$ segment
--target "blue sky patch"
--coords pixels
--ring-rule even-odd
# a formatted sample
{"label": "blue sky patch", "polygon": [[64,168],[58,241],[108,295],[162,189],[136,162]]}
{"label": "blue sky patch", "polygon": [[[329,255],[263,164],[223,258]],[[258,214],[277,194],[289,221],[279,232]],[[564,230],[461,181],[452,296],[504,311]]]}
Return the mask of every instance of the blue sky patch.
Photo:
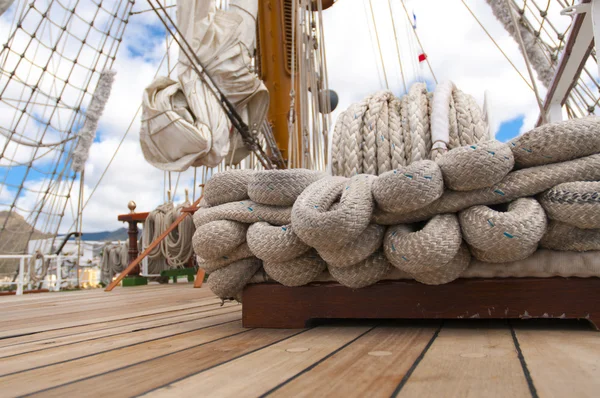
{"label": "blue sky patch", "polygon": [[496,139],[502,142],[506,142],[517,136],[518,136],[520,130],[524,123],[525,115],[520,115],[515,118],[501,123],[500,127],[496,135]]}

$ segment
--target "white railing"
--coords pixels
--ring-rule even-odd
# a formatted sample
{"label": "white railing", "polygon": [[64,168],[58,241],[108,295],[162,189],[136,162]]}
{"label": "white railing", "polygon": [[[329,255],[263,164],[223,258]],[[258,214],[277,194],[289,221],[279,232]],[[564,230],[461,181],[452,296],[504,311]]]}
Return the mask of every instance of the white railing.
{"label": "white railing", "polygon": [[[22,295],[24,290],[24,286],[29,284],[31,282],[30,277],[31,268],[25,273],[25,259],[31,259],[34,255],[29,254],[27,255],[0,255],[0,259],[20,259],[18,276],[16,281],[0,281],[0,285],[17,285],[16,295]],[[55,255],[44,255],[43,257],[44,261],[48,259],[56,259],[56,281],[53,290],[59,292],[62,282],[67,281],[76,281],[77,278],[62,279],[62,263],[64,259],[77,258],[78,256],[74,255],[66,256],[53,254]],[[27,281],[24,279],[27,274]]]}

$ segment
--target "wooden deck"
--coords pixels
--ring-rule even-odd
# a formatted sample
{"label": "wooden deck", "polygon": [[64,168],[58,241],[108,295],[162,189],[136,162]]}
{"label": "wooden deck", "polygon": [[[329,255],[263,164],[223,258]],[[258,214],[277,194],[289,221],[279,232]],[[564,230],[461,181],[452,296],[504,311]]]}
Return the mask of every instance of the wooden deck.
{"label": "wooden deck", "polygon": [[510,322],[480,320],[327,322],[311,328],[296,330],[266,329],[244,329],[241,325],[241,305],[231,303],[223,305],[206,289],[193,289],[190,283],[114,289],[110,294],[100,290],[35,294],[18,297],[0,297],[0,397],[31,395],[64,397],[99,396],[126,397],[146,394],[150,396],[225,396],[248,397],[267,395],[286,397],[290,396],[511,397],[598,397],[600,393],[600,335],[583,322],[538,320]]}

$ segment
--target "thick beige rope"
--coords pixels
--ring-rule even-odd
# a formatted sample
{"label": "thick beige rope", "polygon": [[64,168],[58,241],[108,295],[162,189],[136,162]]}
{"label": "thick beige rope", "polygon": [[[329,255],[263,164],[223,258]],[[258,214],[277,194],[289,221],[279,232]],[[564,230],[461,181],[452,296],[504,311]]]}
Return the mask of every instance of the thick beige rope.
{"label": "thick beige rope", "polygon": [[600,229],[600,182],[573,182],[558,185],[547,191],[540,196],[540,203],[544,208],[549,218],[555,220],[572,225],[578,228],[587,229]]}
{"label": "thick beige rope", "polygon": [[309,283],[316,279],[326,268],[326,264],[318,255],[314,250],[312,250],[292,260],[280,262],[265,261],[263,265],[266,273],[272,278],[278,282],[286,286],[301,286]]}
{"label": "thick beige rope", "polygon": [[[154,241],[160,237],[170,224],[169,222],[170,212],[173,211],[174,207],[172,203],[165,203],[149,213],[144,223],[144,227],[142,231],[142,248],[146,248]],[[153,249],[148,255],[148,274],[160,274],[160,272],[168,268],[165,255],[167,249],[165,240],[163,240],[160,245]]]}
{"label": "thick beige rope", "polygon": [[450,150],[461,146],[460,141],[458,130],[458,120],[457,116],[456,105],[452,94],[450,97],[449,123],[449,144],[448,149]]}
{"label": "thick beige rope", "polygon": [[265,222],[259,222],[250,225],[246,237],[251,252],[257,257],[264,261],[276,262],[278,263],[288,261],[300,256],[310,250],[310,246],[301,241],[295,233],[291,225],[279,226],[273,226]]}
{"label": "thick beige rope", "polygon": [[261,268],[261,263],[259,259],[252,257],[239,260],[225,267],[219,269],[211,273],[207,280],[207,284],[213,293],[219,297],[225,299],[234,299],[241,302],[241,292],[243,288],[257,271]]}
{"label": "thick beige rope", "polygon": [[248,198],[248,184],[250,177],[254,174],[254,170],[242,169],[224,171],[213,176],[206,182],[204,189],[204,194],[203,198],[208,206],[215,206],[226,203],[236,201],[240,201]]}
{"label": "thick beige rope", "polygon": [[208,275],[218,269],[223,268],[233,263],[246,258],[253,257],[255,256],[250,250],[248,244],[245,242],[239,246],[231,252],[225,255],[220,258],[212,260],[207,260],[203,258],[199,255],[197,255],[197,260],[199,267],[205,270]]}
{"label": "thick beige rope", "polygon": [[363,172],[367,174],[378,174],[386,171],[391,170],[391,151],[389,124],[389,106],[388,102],[394,98],[393,94],[388,91],[382,91],[372,96],[368,103],[368,108],[365,114],[363,133],[364,144],[363,149]]}
{"label": "thick beige rope", "polygon": [[[299,197],[293,207],[291,219],[295,232],[301,240],[310,246],[318,249],[334,250],[342,247],[348,243],[356,240],[369,224],[374,206],[371,190],[371,185],[376,177],[369,175],[358,175],[349,179],[337,177],[322,179],[309,186]],[[332,205],[339,200],[339,205],[333,210]]]}
{"label": "thick beige rope", "polygon": [[353,289],[362,288],[376,283],[384,279],[392,271],[393,267],[385,256],[381,251],[377,251],[364,260],[347,267],[329,267],[329,272],[336,281],[343,285]]}
{"label": "thick beige rope", "polygon": [[[361,147],[362,155],[362,173],[377,175],[377,119],[375,115],[377,116],[383,104],[382,93],[377,93],[374,95],[369,97],[364,114],[361,128],[362,138],[362,143]],[[355,174],[351,174],[347,176],[350,177]]]}
{"label": "thick beige rope", "polygon": [[300,194],[312,183],[325,176],[325,174],[321,172],[303,169],[287,169],[283,170],[268,170],[256,171],[249,177],[247,185],[247,193],[251,200],[261,204],[279,206],[292,206]]}
{"label": "thick beige rope", "polygon": [[[449,109],[433,107],[434,93],[428,93],[424,83],[416,83],[410,88],[409,93],[400,99],[395,97],[388,91],[382,91],[364,98],[361,102],[352,105],[339,115],[333,133],[331,157],[333,175],[349,177],[361,173],[378,175],[419,160],[432,159],[437,160],[446,150],[487,140],[488,126],[481,110],[472,97],[459,91],[450,83],[440,86],[440,91],[449,91],[443,102]],[[433,119],[441,121],[440,117],[448,120],[443,124],[448,130],[443,143],[434,143],[430,126]]]}
{"label": "thick beige rope", "polygon": [[395,169],[406,165],[407,164],[405,156],[404,137],[404,132],[401,113],[401,101],[397,98],[393,97],[388,104],[388,128],[390,139],[391,169]]}
{"label": "thick beige rope", "polygon": [[334,132],[332,136],[332,163],[331,161],[332,173],[334,175],[344,175],[344,146],[342,143],[342,137],[343,131],[349,127],[346,123],[347,121],[347,110],[339,114],[334,127]]}
{"label": "thick beige rope", "polygon": [[330,268],[335,267],[340,268],[352,266],[366,259],[379,249],[381,248],[385,231],[385,227],[375,224],[370,224],[354,241],[350,241],[341,248],[332,250],[325,249],[321,249],[317,252],[323,258]]}
{"label": "thick beige rope", "polygon": [[[177,227],[174,231],[167,235],[164,241],[163,252],[164,257],[168,260],[168,263],[171,268],[178,268],[185,267],[193,254],[192,239],[195,229],[193,221],[191,217],[186,217]],[[167,216],[166,224],[171,225],[182,213],[183,208],[188,207],[192,204],[188,200],[170,211]]]}
{"label": "thick beige rope", "polygon": [[[584,203],[597,197],[584,181],[600,181],[600,153],[589,155],[589,142],[593,146],[596,139],[589,132],[600,126],[599,120],[585,122],[584,128],[574,128],[580,121],[568,122],[528,133],[509,146],[494,142],[474,144],[448,152],[437,162],[425,160],[375,176],[362,174],[351,177],[325,177],[311,183],[300,178],[296,187],[290,173],[267,173],[265,183],[257,192],[266,195],[269,204],[288,203],[300,192],[292,207],[259,204],[248,199],[199,209],[193,217],[201,237],[195,237],[195,245],[200,263],[209,270],[216,293],[223,298],[239,298],[239,291],[256,273],[290,286],[302,285],[318,279],[326,266],[331,275],[342,284],[354,288],[366,286],[386,277],[392,265],[423,283],[434,284],[450,282],[464,273],[470,262],[471,254],[464,237],[476,257],[484,261],[505,262],[527,257],[536,250],[538,244],[563,250],[597,250],[597,229],[583,230],[564,224],[553,223],[546,234],[546,213],[532,196],[547,191],[541,198],[553,204],[559,197],[571,204]],[[560,136],[560,140],[573,140],[564,146],[569,150],[568,160],[552,163],[555,158],[563,159],[566,155],[558,153],[550,159],[539,156],[533,160],[550,163],[508,172],[517,152],[538,145],[529,134],[549,142],[552,135]],[[268,184],[280,182],[295,194],[271,194]],[[444,190],[444,177],[454,188],[479,188],[467,191]],[[487,206],[501,203],[510,203],[506,209]],[[564,189],[557,184],[579,182]],[[381,244],[384,225],[390,225]],[[568,237],[562,243],[556,238],[562,234]],[[260,267],[261,262],[252,256],[263,258],[264,271]],[[570,233],[553,233],[560,228]],[[557,148],[544,148],[546,154]],[[426,221],[418,224],[405,225],[416,221]],[[526,154],[524,162],[531,161]]]}
{"label": "thick beige rope", "polygon": [[404,141],[405,155],[404,153],[405,160],[405,164],[408,165],[411,163],[412,155],[412,140],[410,132],[409,115],[409,97],[410,96],[406,95],[401,98],[401,110],[400,108],[401,123]]}
{"label": "thick beige rope", "polygon": [[345,129],[341,139],[344,146],[344,176],[351,176],[363,172],[363,151],[362,153],[363,141],[362,128],[364,115],[367,109],[367,98],[359,103],[352,105],[345,114],[349,119],[349,128]]}
{"label": "thick beige rope", "polygon": [[290,224],[292,207],[272,206],[259,204],[250,200],[242,200],[244,201],[226,203],[213,207],[205,208],[201,208],[195,213],[193,218],[196,228],[213,221],[226,220],[237,221],[243,223],[252,223],[264,221],[274,225],[283,225]]}
{"label": "thick beige rope", "polygon": [[469,96],[461,91],[457,88],[455,88],[452,95],[454,102],[456,112],[457,120],[458,134],[460,146],[471,145],[475,143],[474,135],[475,126],[469,106],[470,106]]}
{"label": "thick beige rope", "polygon": [[194,251],[205,260],[216,260],[230,253],[239,246],[246,241],[246,232],[248,228],[248,224],[229,220],[217,220],[202,225],[197,228],[192,239],[193,243]]}
{"label": "thick beige rope", "polygon": [[566,161],[593,154],[600,153],[599,117],[594,116],[584,118],[546,124],[536,128],[529,132],[513,139],[510,143],[515,159],[515,166],[520,168],[536,166]]}
{"label": "thick beige rope", "polygon": [[425,83],[415,83],[411,88],[408,95],[409,99],[408,108],[408,117],[411,141],[411,163],[416,161],[429,159],[431,148],[431,142],[429,124],[428,107],[428,103],[426,87]]}
{"label": "thick beige rope", "polygon": [[[446,214],[436,216],[426,223],[422,229],[414,230],[414,226],[398,225],[387,229],[384,242],[384,253],[394,266],[414,276],[420,273],[441,268],[455,257],[462,242],[462,235],[457,217],[453,214]],[[425,248],[435,248],[435,250],[422,250]]]}
{"label": "thick beige rope", "polygon": [[385,211],[394,212],[406,212],[424,207],[438,199],[443,193],[444,187],[442,174],[440,168],[434,161],[428,160],[424,160],[415,162],[408,166],[397,169],[383,174],[374,181],[372,189],[373,196],[379,208]]}
{"label": "thick beige rope", "polygon": [[560,163],[528,168],[511,172],[501,181],[491,187],[470,191],[461,192],[447,190],[440,198],[429,205],[409,213],[388,213],[378,210],[374,212],[373,222],[384,225],[394,225],[425,220],[437,214],[454,213],[466,208],[477,205],[489,205],[507,203],[518,198],[536,195],[561,183],[579,181],[600,181],[600,154],[597,154],[573,160]]}
{"label": "thick beige rope", "polygon": [[546,231],[547,224],[546,216],[542,207],[534,198],[521,198],[509,204],[506,211],[498,211],[485,206],[474,206],[458,213],[464,239],[470,246],[471,252],[478,260],[496,263],[508,262],[521,260],[528,257],[536,251],[539,242]]}
{"label": "thick beige rope", "polygon": [[437,161],[443,175],[445,186],[450,189],[458,191],[468,191],[488,187],[501,181],[514,167],[514,157],[509,145],[495,141],[485,141],[477,144],[456,148],[440,156]]}
{"label": "thick beige rope", "polygon": [[540,246],[547,249],[566,251],[595,251],[600,250],[600,229],[581,229],[568,224],[563,223],[556,221],[550,221],[546,233],[540,241]]}
{"label": "thick beige rope", "polygon": [[101,280],[105,285],[109,284],[114,276],[124,270],[128,263],[128,242],[123,244],[108,244],[103,249],[101,267]]}

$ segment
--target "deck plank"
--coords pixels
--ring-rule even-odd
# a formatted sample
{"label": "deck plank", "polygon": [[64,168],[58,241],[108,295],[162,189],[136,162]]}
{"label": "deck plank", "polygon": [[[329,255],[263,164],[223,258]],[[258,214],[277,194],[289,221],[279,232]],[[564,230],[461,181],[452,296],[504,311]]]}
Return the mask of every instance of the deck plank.
{"label": "deck plank", "polygon": [[[175,301],[180,304],[197,302],[204,300],[213,300],[214,296],[204,292],[195,296],[186,292],[186,294],[170,294],[162,292],[155,296],[150,294],[126,299],[129,305],[127,308],[120,305],[125,301],[120,297],[100,297],[92,302],[88,302],[73,300],[62,303],[55,303],[37,304],[30,308],[21,308],[10,310],[3,310],[2,315],[0,317],[0,322],[10,321],[12,327],[19,327],[32,318],[38,321],[50,320],[52,316],[76,317],[81,315],[86,312],[94,311],[101,315],[113,312],[128,312],[146,304],[152,304],[159,308],[172,305]],[[48,315],[51,310],[52,315]],[[85,311],[81,310],[85,307]],[[5,330],[4,326],[1,330]]]}
{"label": "deck plank", "polygon": [[591,330],[588,325],[574,324],[564,325],[550,324],[536,322],[535,324],[527,323],[514,323],[515,334],[534,385],[539,397],[598,397],[600,393],[600,338],[597,331]]}
{"label": "deck plank", "polygon": [[[146,285],[143,290],[138,287],[134,288],[123,288],[117,289],[109,293],[105,292],[101,289],[92,289],[77,291],[67,291],[22,295],[24,296],[0,296],[0,305],[8,311],[18,311],[28,309],[33,309],[47,307],[55,307],[63,303],[72,303],[74,302],[87,304],[97,302],[104,302],[130,300],[142,297],[184,297],[188,296],[195,297],[214,297],[211,293],[209,289],[202,289],[194,294],[191,283],[180,283],[168,285]],[[172,295],[176,292],[176,296]]]}
{"label": "deck plank", "polygon": [[344,349],[321,363],[312,369],[278,388],[270,396],[279,397],[350,396],[389,397],[434,335],[439,322],[434,322],[425,327],[411,326],[382,326],[372,330]]}
{"label": "deck plank", "polygon": [[[44,319],[36,318],[19,326],[6,322],[12,325],[5,328],[0,328],[0,338],[3,338],[46,331],[73,327],[124,319],[141,316],[167,313],[178,310],[190,309],[199,307],[198,303],[192,303],[173,306],[159,306],[154,302],[147,302],[137,310],[133,311],[121,311],[117,308],[112,311],[108,311],[93,318],[85,316],[85,314],[70,317],[44,317]],[[51,322],[53,319],[57,322]]]}
{"label": "deck plank", "polygon": [[210,392],[210,396],[258,396],[267,392],[282,382],[294,376],[300,372],[357,339],[373,328],[369,326],[326,326],[312,329],[283,341],[227,363],[210,369],[206,371],[173,383],[144,395],[151,397],[193,396],[197,394],[199,386],[205,391]]}
{"label": "deck plank", "polygon": [[0,376],[31,369],[81,358],[124,347],[133,346],[144,342],[157,341],[157,344],[162,344],[160,340],[202,329],[213,325],[240,320],[240,312],[228,310],[225,311],[218,309],[192,320],[165,326],[142,330],[121,335],[115,337],[111,336],[58,347],[45,350],[8,357],[0,361]]}
{"label": "deck plank", "polygon": [[[85,357],[30,370],[6,376],[0,377],[0,384],[3,388],[3,392],[9,392],[11,397],[29,394],[86,378],[102,373],[189,348],[236,334],[249,332],[241,326],[241,321],[235,321],[215,326],[209,327],[152,341],[147,341],[137,344]],[[172,366],[185,366],[180,363]]]}
{"label": "deck plank", "polygon": [[[138,316],[133,316],[122,319],[111,320],[102,322],[94,322],[93,315],[89,316],[91,323],[82,325],[36,332],[35,333],[0,339],[0,349],[21,344],[25,345],[41,343],[49,343],[57,339],[63,338],[84,339],[89,335],[102,335],[103,332],[109,333],[114,329],[118,329],[125,326],[134,327],[139,324],[142,328],[147,322],[151,322],[164,320],[167,324],[174,318],[185,316],[200,312],[204,312],[210,306],[218,305],[219,301],[204,301],[197,307],[161,312]],[[227,303],[223,307],[237,306],[241,308],[239,304]]]}
{"label": "deck plank", "polygon": [[[274,329],[266,330],[259,330],[255,329],[247,332],[210,343],[174,353],[163,357],[143,362],[76,382],[45,391],[39,396],[48,397],[55,397],[76,396],[82,391],[93,391],[96,396],[126,397],[137,396],[175,381],[197,373],[230,360],[244,355],[302,332],[297,330]],[[205,389],[207,396],[213,393]],[[143,382],[131,382],[134,380],[143,380]],[[201,395],[197,389],[194,395]]]}
{"label": "deck plank", "polygon": [[508,325],[502,322],[496,321],[475,323],[466,320],[446,322],[435,340],[396,396],[402,397],[527,397],[531,396]]}
{"label": "deck plank", "polygon": [[[255,396],[267,393],[276,396],[390,396],[397,392],[401,396],[490,396],[528,397],[535,390],[540,397],[559,396],[597,397],[600,390],[600,341],[596,332],[567,325],[515,322],[512,330],[507,322],[478,322],[466,320],[447,322],[438,331],[437,322],[409,321],[360,324],[332,323],[308,330],[243,329],[239,321],[241,306],[233,302],[224,305],[206,289],[192,289],[189,283],[116,289],[112,294],[97,290],[1,298],[2,316],[14,315],[15,322],[3,320],[0,343],[0,373],[13,373],[0,377],[1,397],[36,393],[42,396],[128,396],[144,394],[152,396],[196,395],[227,396]],[[521,363],[512,331],[524,358]],[[388,351],[389,355],[368,355],[374,351]]]}

